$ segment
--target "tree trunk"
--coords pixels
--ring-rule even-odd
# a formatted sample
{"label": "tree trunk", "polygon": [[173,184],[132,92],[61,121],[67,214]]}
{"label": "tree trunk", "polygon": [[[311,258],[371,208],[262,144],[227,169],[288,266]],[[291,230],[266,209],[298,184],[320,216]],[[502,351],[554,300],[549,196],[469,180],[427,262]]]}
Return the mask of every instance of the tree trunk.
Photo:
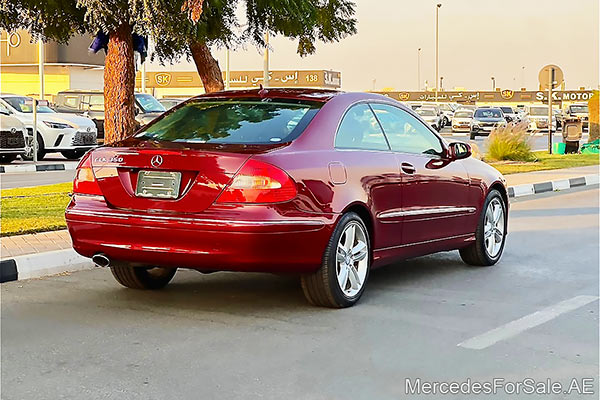
{"label": "tree trunk", "polygon": [[224,85],[221,70],[216,59],[213,58],[208,47],[205,42],[198,41],[190,43],[190,49],[199,75],[203,83],[205,91],[208,93],[224,90]]}
{"label": "tree trunk", "polygon": [[131,26],[127,23],[123,23],[116,30],[109,33],[108,51],[105,59],[104,80],[105,119],[104,121],[105,143],[109,144],[123,139],[133,133],[135,129],[134,97],[135,79],[134,57]]}

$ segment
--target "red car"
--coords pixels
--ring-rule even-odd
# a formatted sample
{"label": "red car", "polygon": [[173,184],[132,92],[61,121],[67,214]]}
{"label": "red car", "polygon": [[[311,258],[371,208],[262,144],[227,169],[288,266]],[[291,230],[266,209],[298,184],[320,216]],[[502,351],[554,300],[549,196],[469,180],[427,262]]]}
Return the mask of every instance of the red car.
{"label": "red car", "polygon": [[411,257],[457,249],[465,263],[486,266],[495,264],[502,254],[507,230],[508,197],[504,179],[497,170],[472,157],[469,145],[459,142],[448,144],[413,111],[381,95],[320,90],[266,89],[215,93],[199,96],[180,104],[121,142],[92,150],[82,159],[76,174],[72,199],[65,214],[74,249],[100,266],[109,266],[117,281],[128,288],[157,289],[166,286],[180,266],[201,271],[252,271],[301,274],[302,287],[310,304],[343,308],[354,304],[363,294],[370,269]]}

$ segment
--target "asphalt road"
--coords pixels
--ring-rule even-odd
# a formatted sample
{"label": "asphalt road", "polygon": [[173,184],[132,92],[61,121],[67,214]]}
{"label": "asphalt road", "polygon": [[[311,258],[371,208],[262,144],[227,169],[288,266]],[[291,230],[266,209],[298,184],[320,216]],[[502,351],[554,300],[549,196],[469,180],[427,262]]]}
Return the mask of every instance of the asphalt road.
{"label": "asphalt road", "polygon": [[[119,288],[108,270],[101,269],[27,281],[4,283],[2,289],[2,399],[20,399],[405,399],[406,377],[423,381],[490,382],[495,378],[518,383],[528,378],[572,385],[572,378],[594,378],[591,398],[598,397],[598,187],[518,199],[511,204],[509,236],[503,260],[491,269],[464,266],[456,252],[441,253],[400,263],[374,271],[362,301],[353,308],[341,310],[314,308],[305,303],[297,278],[264,274],[220,273],[205,275],[192,271],[179,271],[174,280],[163,292],[145,292]],[[546,396],[508,395],[502,389],[493,399],[528,398],[582,398],[576,393]],[[437,395],[421,398],[472,398],[464,395]]]}
{"label": "asphalt road", "polygon": [[[0,187],[3,189],[52,184],[73,181],[75,170],[68,170],[68,171],[36,172],[10,173],[0,174]],[[463,133],[458,136],[453,136],[450,128],[446,127],[440,132],[448,141],[465,141],[476,145],[483,154],[487,148],[486,137],[478,137],[474,140],[469,140],[468,133]],[[51,153],[40,163],[44,164],[67,163],[76,163],[79,161],[73,161],[67,160],[58,153]],[[547,149],[547,135],[543,136],[534,136],[532,140],[532,148],[535,150],[543,150]],[[561,133],[553,135],[553,141],[558,142],[562,141]],[[18,165],[27,164],[26,162],[16,161],[12,163]],[[584,133],[582,143],[587,142],[587,133]]]}

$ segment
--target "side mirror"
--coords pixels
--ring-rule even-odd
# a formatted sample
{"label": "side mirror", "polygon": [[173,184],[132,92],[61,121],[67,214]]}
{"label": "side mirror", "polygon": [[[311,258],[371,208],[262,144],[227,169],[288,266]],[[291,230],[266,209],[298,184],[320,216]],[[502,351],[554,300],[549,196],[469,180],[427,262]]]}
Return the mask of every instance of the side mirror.
{"label": "side mirror", "polygon": [[448,147],[448,155],[450,160],[458,160],[467,158],[472,155],[472,150],[470,145],[466,143],[462,142],[451,142]]}
{"label": "side mirror", "polygon": [[134,113],[136,116],[139,115],[140,111],[139,108],[136,107],[134,111]]}

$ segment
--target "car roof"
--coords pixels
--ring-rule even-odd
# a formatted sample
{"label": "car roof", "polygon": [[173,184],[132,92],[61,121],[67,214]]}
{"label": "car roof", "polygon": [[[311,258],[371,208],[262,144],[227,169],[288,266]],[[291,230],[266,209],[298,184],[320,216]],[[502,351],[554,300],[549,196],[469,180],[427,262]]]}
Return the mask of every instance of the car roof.
{"label": "car roof", "polygon": [[233,90],[223,91],[208,93],[193,97],[193,99],[214,98],[246,98],[250,97],[265,98],[278,98],[313,101],[326,102],[338,95],[345,93],[337,90],[319,89],[285,88],[261,88],[257,89]]}

